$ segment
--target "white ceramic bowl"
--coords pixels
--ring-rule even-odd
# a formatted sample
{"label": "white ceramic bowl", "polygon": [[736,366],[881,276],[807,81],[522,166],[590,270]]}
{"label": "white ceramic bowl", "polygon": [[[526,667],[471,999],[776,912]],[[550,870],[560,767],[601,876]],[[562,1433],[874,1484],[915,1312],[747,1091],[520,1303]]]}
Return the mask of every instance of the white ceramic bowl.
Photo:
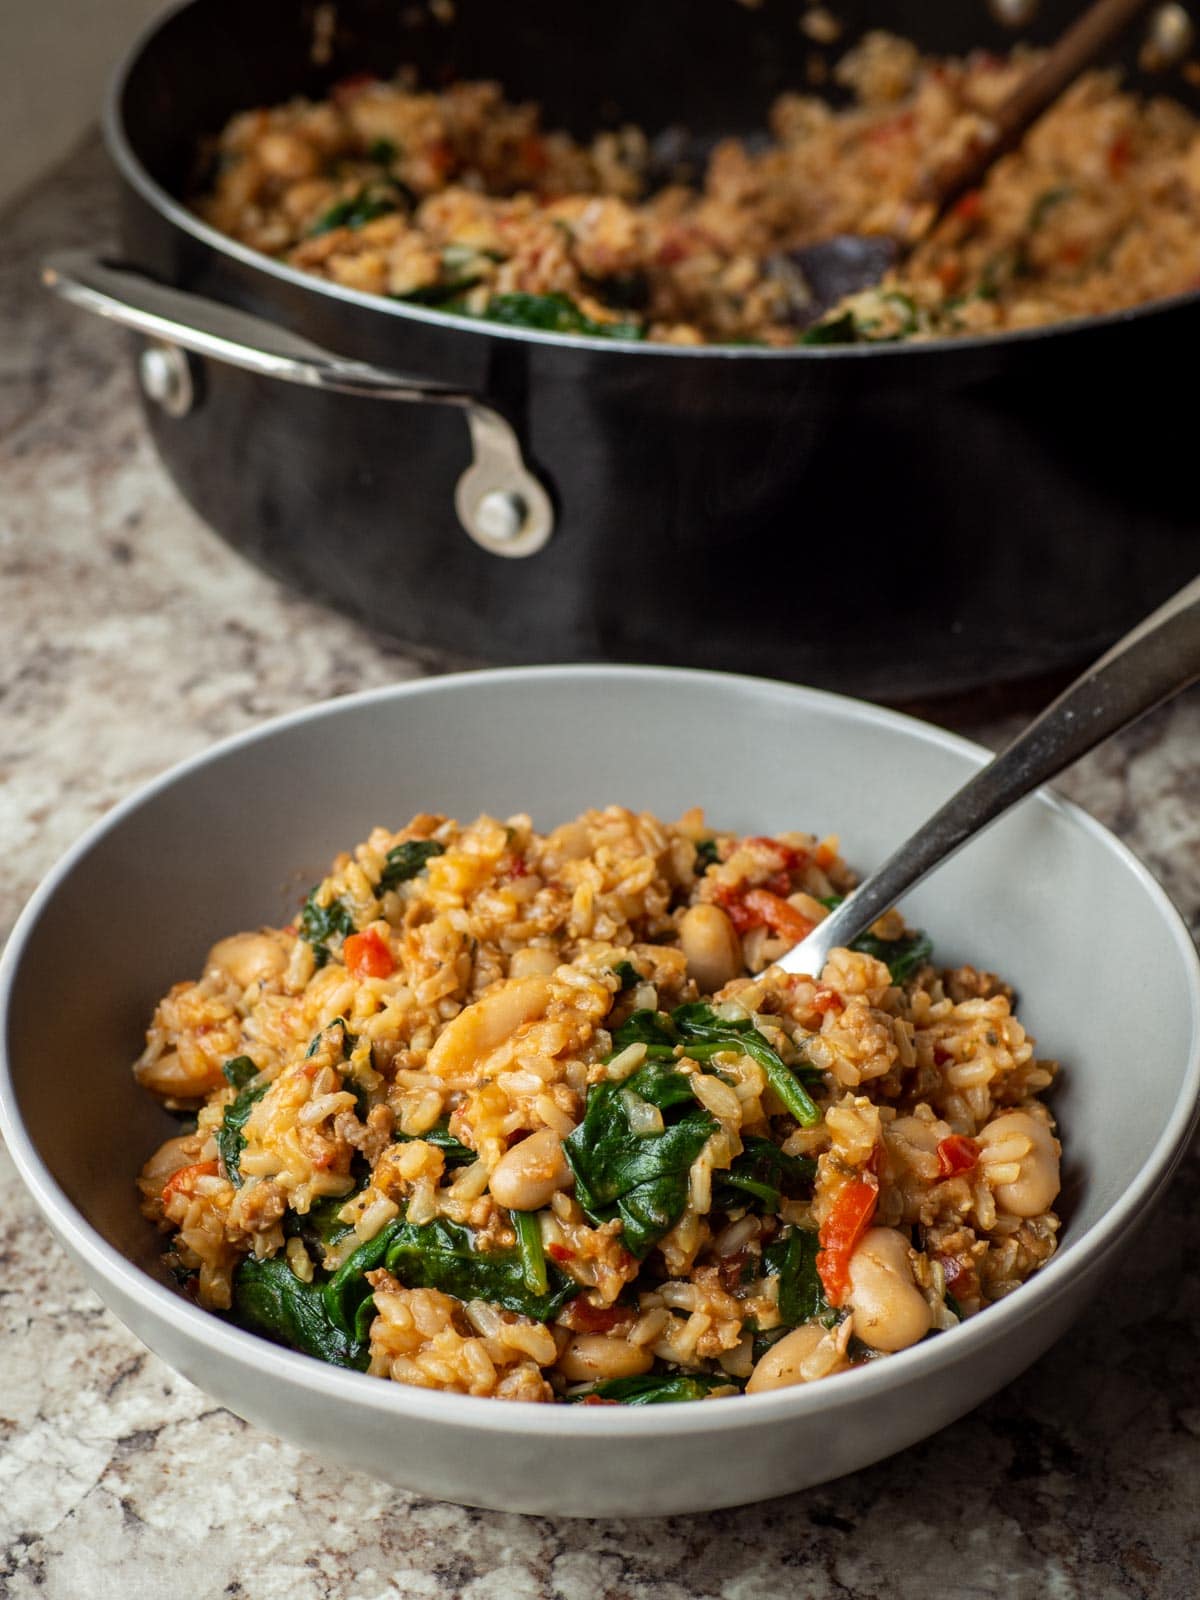
{"label": "white ceramic bowl", "polygon": [[985,759],[978,748],[905,718],[842,698],[756,680],[688,672],[602,667],[511,670],[418,682],[318,706],[236,738],[170,772],[106,816],[53,871],[24,912],[0,967],[4,1020],[0,1125],[26,1183],[65,1248],[112,1310],[161,1357],[237,1413],[326,1457],[436,1497],[516,1511],[577,1515],[658,1514],[709,1509],[783,1493],[860,1468],[941,1428],[1015,1376],[1057,1337],[1112,1272],[1115,1258],[1169,1181],[1196,1115],[1200,1077],[1200,971],[1190,938],[1171,904],[1134,856],[1089,817],[1046,793],[1035,797],[958,856],[905,904],[912,919],[932,931],[939,959],[994,968],[1018,985],[1021,1018],[1065,1069],[1054,1099],[1065,1147],[1062,1249],[1020,1292],[961,1327],[876,1364],[811,1386],[713,1402],[624,1409],[540,1406],[426,1392],[323,1365],[229,1326],[180,1297],[155,1272],[160,1240],[137,1213],[132,1177],[172,1124],[133,1083],[129,1068],[155,1000],[173,980],[195,973],[216,936],[289,916],[335,851],[423,809],[464,817],[528,810],[543,829],[588,806],[616,801],[671,817],[700,802],[716,825],[767,834],[789,828],[839,832],[848,860],[868,870]]}

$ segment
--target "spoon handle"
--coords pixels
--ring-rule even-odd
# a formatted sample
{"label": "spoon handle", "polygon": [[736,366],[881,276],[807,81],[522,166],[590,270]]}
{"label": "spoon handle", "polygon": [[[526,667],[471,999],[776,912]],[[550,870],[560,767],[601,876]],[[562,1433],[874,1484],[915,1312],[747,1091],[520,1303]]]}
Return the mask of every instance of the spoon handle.
{"label": "spoon handle", "polygon": [[1200,581],[1198,577],[1132,630],[1078,678],[1007,747],[967,782],[833,913],[777,963],[784,971],[817,973],[832,947],[848,945],[909,890],[1014,804],[1154,706],[1200,678]]}
{"label": "spoon handle", "polygon": [[1016,144],[1034,120],[1058,98],[1062,91],[1148,7],[1152,0],[1094,0],[996,109],[979,137],[970,143],[961,155],[930,173],[921,187],[918,198],[932,205],[937,216],[967,189],[974,188],[995,159]]}

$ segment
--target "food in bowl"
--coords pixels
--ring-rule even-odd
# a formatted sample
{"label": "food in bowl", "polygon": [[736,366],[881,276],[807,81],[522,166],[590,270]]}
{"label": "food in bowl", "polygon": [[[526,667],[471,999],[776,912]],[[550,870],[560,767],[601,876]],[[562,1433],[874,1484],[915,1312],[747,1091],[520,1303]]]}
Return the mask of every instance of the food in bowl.
{"label": "food in bowl", "polygon": [[953,157],[1038,59],[1030,49],[956,59],[924,57],[907,42],[876,31],[845,53],[834,75],[852,103],[839,110],[809,92],[785,94],[770,108],[770,141],[718,143],[698,180],[683,176],[669,134],[652,141],[637,127],[600,132],[588,144],[541,127],[536,105],[508,103],[496,83],[464,82],[422,93],[405,79],[349,78],[319,102],[300,99],[234,116],[209,150],[193,209],[222,233],[336,285],[507,324],[584,335],[676,343],[871,343],[1006,331],[1118,310],[1195,288],[1200,277],[1200,124],[1181,104],[1124,92],[1114,71],[1094,71],[1081,78],[879,288],[847,298],[811,326],[811,299],[790,252],[840,233],[887,233],[922,176]]}
{"label": "food in bowl", "polygon": [[534,1401],[646,1404],[758,1391],[830,1377],[952,1327],[1018,1288],[1055,1250],[1060,1149],[1044,1099],[1056,1066],[1035,1056],[1003,980],[968,966],[937,969],[927,939],[891,912],[851,949],[834,951],[819,977],[786,975],[772,966],[855,882],[833,838],[737,836],[712,830],[697,809],[674,825],[612,805],[539,835],[527,816],[459,823],[423,813],[398,832],[377,829],[310,892],[294,925],[231,935],[213,946],[199,980],[177,983],[158,1005],[135,1076],[168,1107],[196,1120],[149,1158],[139,1180],[144,1212],[169,1235],[166,1265],[198,1302],[265,1336],[326,1361],[427,1388]]}

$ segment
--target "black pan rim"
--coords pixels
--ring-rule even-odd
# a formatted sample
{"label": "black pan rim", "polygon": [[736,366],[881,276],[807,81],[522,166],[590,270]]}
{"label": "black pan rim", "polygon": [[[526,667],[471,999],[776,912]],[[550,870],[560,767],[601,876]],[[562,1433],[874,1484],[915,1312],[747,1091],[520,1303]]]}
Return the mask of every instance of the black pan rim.
{"label": "black pan rim", "polygon": [[335,285],[289,266],[231,239],[195,216],[149,174],[126,135],[121,108],[128,80],[145,50],[175,16],[203,4],[205,0],[169,0],[136,33],[132,43],[112,73],[102,111],[101,126],[106,147],[122,178],[165,220],[207,247],[269,278],[338,303],[459,334],[580,351],[593,356],[637,356],[678,360],[839,362],[968,357],[1012,346],[1025,348],[1051,340],[1069,341],[1091,333],[1127,328],[1200,303],[1200,288],[1118,311],[995,334],[859,345],[770,347],[713,344],[689,346],[558,333],[493,324]]}

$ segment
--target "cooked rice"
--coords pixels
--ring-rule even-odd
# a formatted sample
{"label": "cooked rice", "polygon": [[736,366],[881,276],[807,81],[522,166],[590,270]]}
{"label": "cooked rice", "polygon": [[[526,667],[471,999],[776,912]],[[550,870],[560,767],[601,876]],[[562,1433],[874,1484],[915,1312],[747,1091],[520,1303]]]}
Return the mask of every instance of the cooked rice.
{"label": "cooked rice", "polygon": [[[909,42],[872,32],[847,51],[834,73],[853,101],[838,111],[811,94],[785,93],[770,110],[771,141],[761,150],[730,138],[716,146],[697,185],[656,181],[653,145],[636,127],[600,133],[588,143],[541,129],[536,105],[508,103],[495,83],[469,82],[420,93],[407,78],[346,80],[320,102],[299,99],[235,115],[215,142],[195,210],[216,228],[254,248],[340,286],[512,323],[686,344],[737,341],[789,346],[811,318],[807,293],[787,253],[833,234],[895,232],[921,177],[950,161],[1038,58],[1024,46],[1004,58],[977,51],[964,59],[923,58]],[[817,342],[873,342],[1012,330],[1129,307],[1196,288],[1200,278],[1200,123],[1177,102],[1125,92],[1113,70],[1082,76],[945,219],[881,288],[841,303],[807,337]]]}
{"label": "cooked rice", "polygon": [[[876,923],[869,949],[835,950],[819,976],[789,976],[770,964],[854,883],[833,839],[713,835],[697,810],[673,825],[612,805],[539,835],[527,816],[459,823],[421,814],[397,834],[378,828],[315,888],[297,922],[221,940],[198,980],[176,984],[158,1005],[135,1074],[145,1088],[197,1122],[150,1157],[139,1180],[145,1213],[169,1235],[168,1266],[200,1303],[310,1351],[312,1336],[266,1318],[253,1287],[265,1270],[285,1302],[351,1281],[358,1315],[317,1352],[402,1382],[478,1395],[551,1400],[692,1374],[706,1393],[736,1392],[780,1335],[798,1324],[815,1330],[785,1381],[813,1381],[897,1347],[871,1332],[872,1281],[916,1337],[952,1326],[1014,1290],[1055,1250],[1058,1147],[1043,1096],[1056,1067],[1036,1057],[1003,981],[967,966],[944,971],[923,960],[896,912]],[[666,1149],[683,1107],[701,1129],[648,1249],[630,1250],[625,1215],[601,1214],[561,1150],[575,1162],[586,1109],[611,1094],[636,1152]],[[737,1033],[713,1051],[656,1045],[637,1022],[703,1000],[720,1026],[740,1026],[808,1084],[820,1116],[807,1125],[784,1102],[761,1049],[744,1050]],[[552,1309],[489,1298],[456,1260],[372,1251],[406,1230],[457,1241],[470,1273],[489,1272],[531,1247],[561,1294]],[[726,1182],[743,1152],[767,1149],[812,1165],[757,1192]],[[714,993],[697,988],[698,927],[721,933],[727,967]],[[791,1242],[823,1253],[809,1264],[804,1314],[796,1312],[778,1252]],[[657,1048],[680,1092],[662,1105],[637,1092]],[[841,1252],[834,1236],[853,1197],[867,1195],[872,1213]],[[897,982],[883,959],[908,949],[914,967]],[[871,1249],[899,1251],[896,1270],[871,1265]],[[519,1183],[526,1183],[536,1237],[530,1246]]]}

